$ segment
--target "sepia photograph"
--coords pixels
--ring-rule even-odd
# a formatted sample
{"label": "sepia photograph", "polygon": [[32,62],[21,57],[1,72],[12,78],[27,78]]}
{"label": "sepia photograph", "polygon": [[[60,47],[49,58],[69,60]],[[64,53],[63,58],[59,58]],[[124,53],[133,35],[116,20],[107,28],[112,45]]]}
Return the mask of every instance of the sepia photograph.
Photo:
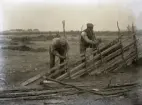
{"label": "sepia photograph", "polygon": [[0,105],[142,105],[142,30],[142,0],[0,0]]}

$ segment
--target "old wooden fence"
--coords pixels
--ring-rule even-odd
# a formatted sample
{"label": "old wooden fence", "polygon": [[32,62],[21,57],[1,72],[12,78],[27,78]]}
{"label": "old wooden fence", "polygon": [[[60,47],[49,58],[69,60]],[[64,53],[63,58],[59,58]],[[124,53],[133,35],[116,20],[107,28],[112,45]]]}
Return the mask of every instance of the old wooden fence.
{"label": "old wooden fence", "polygon": [[[126,65],[130,65],[133,61],[137,61],[138,57],[137,50],[137,42],[136,35],[133,24],[132,27],[132,31],[128,30],[128,35],[122,35],[118,26],[118,37],[105,46],[99,47],[91,54],[91,59],[90,57],[85,55],[81,55],[82,57],[77,61],[81,63],[72,68],[68,68],[67,63],[68,62],[64,62],[63,64],[58,65],[58,66],[51,69],[49,74],[47,69],[46,73],[45,71],[33,77],[22,83],[23,86],[25,86],[42,79],[42,77],[46,75],[48,78],[52,78],[58,80],[69,79],[74,79],[78,78],[83,75],[87,74],[92,75],[98,74],[105,73],[112,71],[115,71]],[[82,62],[83,61],[85,62]],[[65,67],[62,67],[63,66]]]}

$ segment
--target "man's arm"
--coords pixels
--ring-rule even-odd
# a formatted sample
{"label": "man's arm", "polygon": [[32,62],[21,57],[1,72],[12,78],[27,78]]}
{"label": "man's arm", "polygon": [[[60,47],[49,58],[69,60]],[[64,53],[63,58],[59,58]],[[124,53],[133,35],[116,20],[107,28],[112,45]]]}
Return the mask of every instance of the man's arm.
{"label": "man's arm", "polygon": [[59,54],[57,50],[56,52],[56,41],[53,40],[51,48],[51,52],[56,56],[60,57],[61,58],[65,58]]}
{"label": "man's arm", "polygon": [[61,55],[55,50],[53,52],[54,55],[59,57],[60,58],[64,59],[65,57]]}
{"label": "man's arm", "polygon": [[96,38],[96,35],[94,31],[93,34],[93,41],[97,41],[98,43],[97,44],[101,43],[102,42],[101,38]]}
{"label": "man's arm", "polygon": [[92,44],[96,44],[99,43],[95,40],[93,41],[89,39],[85,32],[82,32],[81,37],[82,35],[82,37],[87,43]]}
{"label": "man's arm", "polygon": [[55,50],[53,50],[53,54],[56,56],[61,57],[61,55]]}

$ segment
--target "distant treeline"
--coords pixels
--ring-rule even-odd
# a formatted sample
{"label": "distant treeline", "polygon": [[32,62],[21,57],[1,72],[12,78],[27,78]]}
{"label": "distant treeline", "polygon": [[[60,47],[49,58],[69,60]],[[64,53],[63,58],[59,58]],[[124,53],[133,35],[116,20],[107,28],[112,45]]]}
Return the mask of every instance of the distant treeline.
{"label": "distant treeline", "polygon": [[[41,34],[39,35],[44,34],[42,35],[46,34],[50,35],[55,34],[63,34],[63,32],[57,32],[53,31],[45,32],[38,31],[40,32],[0,32],[0,35],[24,35],[28,34],[26,35],[37,34]],[[80,33],[80,31],[67,31],[66,34],[76,34]]]}
{"label": "distant treeline", "polygon": [[[38,32],[0,32],[0,35],[31,35],[35,34],[40,35],[50,35],[63,34],[63,32],[56,32],[58,31],[54,32],[56,31],[41,32],[40,31]],[[111,35],[119,33],[116,31],[96,31],[95,33],[101,35],[105,35],[103,34],[107,35]],[[81,33],[81,31],[66,31],[66,34],[69,35],[77,35]],[[124,32],[125,34],[129,32],[125,31],[121,31],[122,35]]]}

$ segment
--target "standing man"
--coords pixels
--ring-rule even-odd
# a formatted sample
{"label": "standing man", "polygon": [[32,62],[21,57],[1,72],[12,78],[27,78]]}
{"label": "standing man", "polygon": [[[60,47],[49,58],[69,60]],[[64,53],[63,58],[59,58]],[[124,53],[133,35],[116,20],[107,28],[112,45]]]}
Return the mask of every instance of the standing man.
{"label": "standing man", "polygon": [[93,28],[93,24],[91,23],[87,23],[87,28],[81,33],[80,42],[80,52],[81,54],[85,54],[87,48],[93,48],[95,50],[97,45],[100,43],[100,40],[97,40],[94,35]]}
{"label": "standing man", "polygon": [[52,41],[52,45],[51,43],[49,50],[50,58],[50,68],[53,68],[55,65],[55,56],[59,57],[60,61],[60,64],[64,62],[64,61],[68,56],[69,45],[66,39],[62,37],[58,38],[54,38]]}

